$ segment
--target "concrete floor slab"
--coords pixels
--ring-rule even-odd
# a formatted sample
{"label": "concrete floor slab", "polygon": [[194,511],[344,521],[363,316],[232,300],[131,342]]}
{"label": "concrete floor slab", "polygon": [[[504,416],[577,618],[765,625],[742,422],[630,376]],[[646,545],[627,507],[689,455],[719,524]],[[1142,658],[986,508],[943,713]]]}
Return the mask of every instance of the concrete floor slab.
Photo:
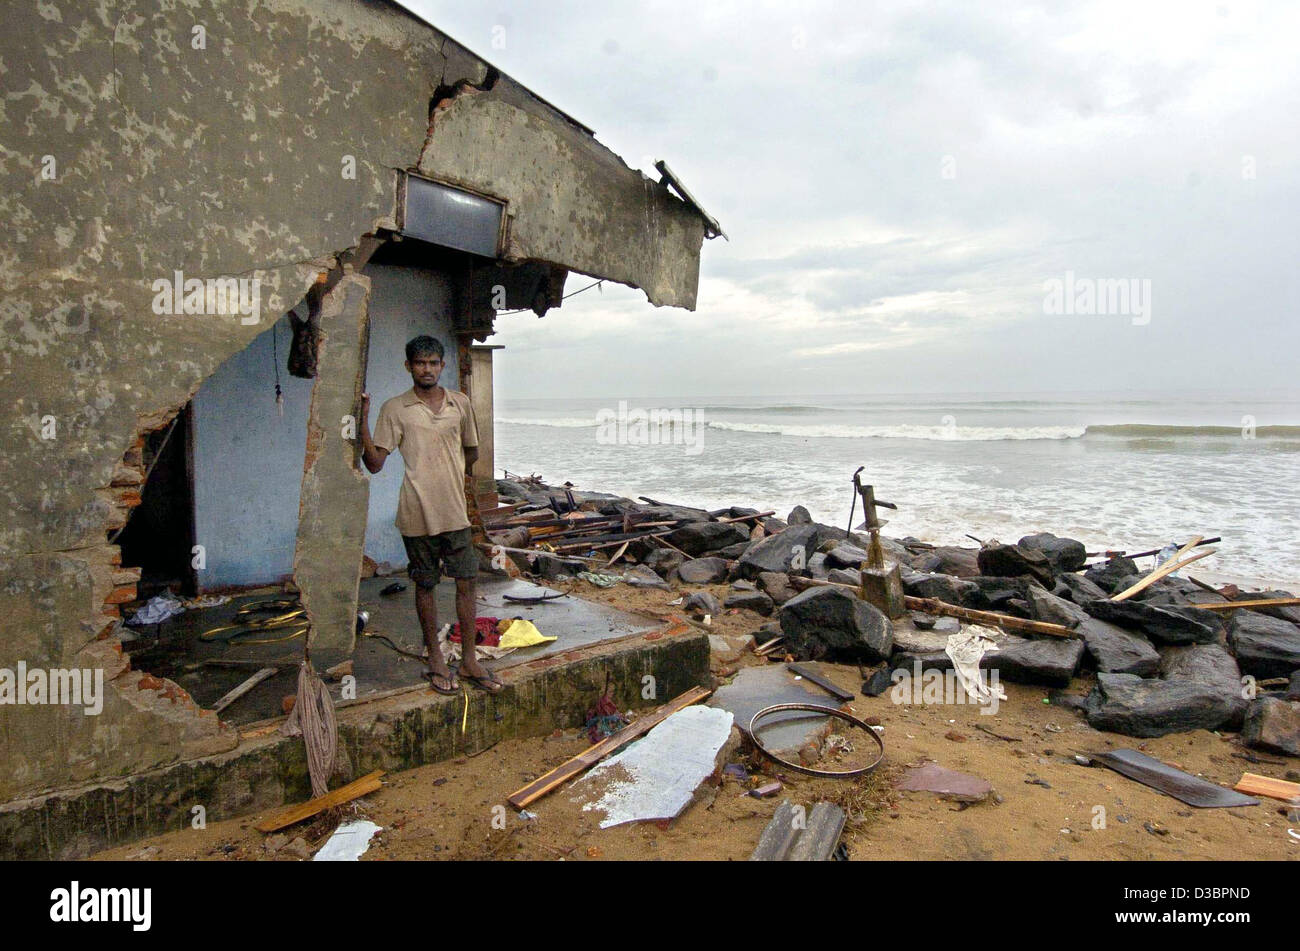
{"label": "concrete floor slab", "polygon": [[[296,692],[296,665],[302,656],[303,638],[265,644],[204,642],[201,633],[230,622],[238,608],[253,601],[289,597],[273,590],[238,597],[225,605],[188,611],[152,628],[142,629],[130,648],[134,668],[177,681],[202,707],[208,707],[263,666],[285,665],[282,671],[254,688],[221,713],[223,720],[241,725],[281,714],[282,697]],[[554,642],[516,650],[488,665],[501,670],[619,638],[644,633],[662,626],[662,622],[594,603],[572,595],[537,605],[510,603],[504,596],[533,597],[560,592],[522,580],[480,576],[476,592],[476,611],[479,617],[520,617],[532,621],[544,635],[557,637]],[[328,684],[336,702],[366,697],[421,684],[425,662],[397,651],[375,635],[381,635],[399,647],[418,656],[424,648],[414,603],[414,586],[402,575],[362,579],[358,608],[371,614],[363,637],[359,637],[352,657],[355,697],[345,697],[342,683]],[[440,624],[455,620],[454,582],[446,578],[436,590]],[[396,581],[406,584],[405,590],[385,597],[378,593]],[[239,667],[201,666],[206,661],[236,662]]]}
{"label": "concrete floor slab", "polygon": [[[770,665],[765,667],[749,667],[742,669],[731,683],[720,687],[709,701],[709,705],[731,711],[742,730],[747,729],[752,716],[764,707],[781,703],[806,703],[836,709],[838,702],[820,689],[804,687],[805,680],[798,680],[781,665]],[[831,718],[799,711],[771,715],[760,723],[759,737],[766,748],[777,753],[796,751],[814,738],[826,727]]]}
{"label": "concrete floor slab", "polygon": [[[332,788],[379,768],[390,772],[483,751],[504,738],[547,736],[555,730],[579,728],[596,699],[608,689],[618,709],[642,709],[659,704],[642,696],[645,677],[653,676],[667,697],[710,682],[708,637],[685,624],[661,624],[647,633],[599,641],[556,655],[523,661],[501,672],[507,688],[493,697],[474,689],[455,697],[440,696],[421,683],[338,706],[339,743]],[[309,798],[311,789],[303,740],[280,735],[281,716],[244,727],[235,750],[179,762],[147,772],[0,804],[0,859],[78,858],[108,847],[189,825],[191,805],[204,803],[208,822],[254,813]],[[514,777],[505,777],[489,795],[504,797],[518,785]]]}

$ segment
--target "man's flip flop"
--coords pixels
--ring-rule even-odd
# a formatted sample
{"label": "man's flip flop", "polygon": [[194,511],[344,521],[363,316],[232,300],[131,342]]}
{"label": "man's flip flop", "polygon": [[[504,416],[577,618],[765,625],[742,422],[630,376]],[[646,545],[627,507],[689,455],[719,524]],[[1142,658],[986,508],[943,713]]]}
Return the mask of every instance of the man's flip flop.
{"label": "man's flip flop", "polygon": [[[440,694],[450,696],[454,696],[460,693],[460,686],[457,682],[455,673],[450,673],[444,674],[427,670],[422,673],[422,677],[429,681],[431,689]],[[438,677],[452,685],[448,688],[438,686],[435,681]]]}
{"label": "man's flip flop", "polygon": [[476,688],[492,695],[499,694],[504,688],[504,683],[494,677],[489,671],[489,676],[485,677],[479,677],[468,674],[462,670],[458,670],[458,675],[467,681]]}

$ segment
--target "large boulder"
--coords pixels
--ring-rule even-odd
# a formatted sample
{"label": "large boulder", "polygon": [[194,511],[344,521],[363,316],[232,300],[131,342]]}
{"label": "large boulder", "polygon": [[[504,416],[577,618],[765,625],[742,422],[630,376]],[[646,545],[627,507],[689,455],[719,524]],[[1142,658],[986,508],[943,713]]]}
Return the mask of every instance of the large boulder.
{"label": "large boulder", "polygon": [[757,539],[744,542],[739,542],[725,547],[712,552],[713,555],[732,561],[738,560],[753,545],[757,544]]}
{"label": "large boulder", "polygon": [[827,562],[830,567],[844,569],[850,568],[859,569],[868,559],[868,552],[848,542],[841,542],[834,545],[826,554]]}
{"label": "large boulder", "polygon": [[1241,670],[1258,678],[1286,677],[1300,667],[1300,627],[1280,619],[1248,610],[1235,611],[1228,628],[1228,641],[1236,656]]}
{"label": "large boulder", "polygon": [[817,551],[818,531],[816,526],[809,524],[794,524],[779,534],[765,538],[748,549],[739,561],[740,571],[743,577],[754,580],[763,572],[789,573],[800,569],[794,567],[796,563],[807,564]]}
{"label": "large boulder", "polygon": [[827,572],[827,580],[834,583],[841,584],[845,584],[856,588],[861,585],[862,578],[859,570],[854,569],[832,568]]}
{"label": "large boulder", "polygon": [[[1067,596],[1077,604],[1082,604],[1088,601],[1107,598],[1108,593],[1084,575],[1076,573],[1062,573],[1057,576],[1057,587],[1053,592],[1063,597]],[[1068,595],[1061,592],[1061,588],[1068,589]]]}
{"label": "large boulder", "polygon": [[1000,678],[1011,682],[1060,687],[1067,686],[1077,671],[1085,649],[1083,640],[1052,637],[1024,638],[1008,634],[998,640],[999,650],[985,656],[981,667],[998,670]]}
{"label": "large boulder", "polygon": [[560,556],[540,551],[534,558],[533,565],[533,571],[544,580],[554,580],[562,578],[575,577],[582,571],[587,570],[588,563],[584,561],[566,559]]}
{"label": "large boulder", "polygon": [[1135,582],[1140,573],[1136,564],[1131,558],[1116,556],[1099,565],[1095,565],[1084,572],[1084,577],[1099,587],[1108,594],[1114,594]]}
{"label": "large boulder", "polygon": [[755,590],[733,590],[723,603],[723,608],[736,608],[753,611],[763,616],[770,616],[774,609],[773,599],[763,592]]}
{"label": "large boulder", "polygon": [[980,575],[999,577],[1018,577],[1028,575],[1050,589],[1053,585],[1053,573],[1050,561],[1042,552],[1017,545],[1009,545],[992,543],[980,548],[977,558]]}
{"label": "large boulder", "polygon": [[815,586],[788,600],[781,608],[780,619],[786,649],[799,659],[875,663],[888,657],[893,647],[893,630],[889,619],[875,607],[838,588]]}
{"label": "large boulder", "polygon": [[1138,737],[1152,737],[1198,729],[1216,729],[1225,725],[1232,717],[1231,707],[1220,690],[1212,686],[1184,680],[1144,679],[1131,674],[1098,673],[1096,685],[1086,701],[1086,714],[1089,724],[1097,729]]}
{"label": "large boulder", "polygon": [[902,578],[904,593],[909,596],[934,599],[950,604],[964,606],[979,594],[979,588],[973,582],[950,575],[903,571]]}
{"label": "large boulder", "polygon": [[1245,718],[1241,739],[1248,746],[1291,756],[1300,756],[1300,703],[1294,703],[1272,697],[1259,697],[1251,703]]}
{"label": "large boulder", "polygon": [[1091,619],[1085,610],[1077,604],[1057,596],[1035,584],[1029,584],[1026,595],[1034,619],[1050,623],[1060,624],[1070,628],[1078,627],[1082,623]]}
{"label": "large boulder", "polygon": [[1101,599],[1088,602],[1083,607],[1092,617],[1138,631],[1163,644],[1211,643],[1217,640],[1222,630],[1222,621],[1209,611],[1190,607],[1162,607],[1135,600],[1115,601]]}
{"label": "large boulder", "polygon": [[666,538],[669,543],[691,556],[697,556],[738,543],[747,543],[749,539],[749,530],[735,523],[709,522],[691,522],[671,532]]}
{"label": "large boulder", "polygon": [[1161,656],[1147,638],[1106,622],[1087,616],[1076,628],[1086,646],[1087,653],[1098,671],[1110,673],[1125,673],[1140,676],[1152,676],[1157,672]]}
{"label": "large boulder", "polygon": [[1061,538],[1051,533],[1044,532],[1023,537],[1018,542],[1021,547],[1041,552],[1048,560],[1054,572],[1074,572],[1082,569],[1086,561],[1086,551],[1083,543],[1070,538]]}
{"label": "large boulder", "polygon": [[[976,576],[965,580],[976,586],[977,592],[966,600],[965,605],[976,609],[1015,613],[1014,602],[1019,602],[1027,608],[1029,603],[1029,589],[1036,583],[1029,577]],[[1028,616],[1027,609],[1022,616]]]}
{"label": "large boulder", "polygon": [[[1077,670],[1084,651],[1083,642],[1074,639],[1054,638],[1025,638],[1000,632],[996,639],[999,649],[985,654],[979,663],[982,670],[997,671],[999,679],[1017,683],[1057,687],[1068,686]],[[933,643],[935,649],[922,653],[903,652],[895,655],[892,663],[895,668],[914,669],[919,662],[921,670],[950,670],[953,666],[952,660],[942,649],[947,638],[931,632],[914,634],[899,641],[900,645],[928,646]]]}
{"label": "large boulder", "polygon": [[922,572],[950,575],[963,578],[971,577],[982,573],[978,566],[978,550],[949,546],[936,546],[923,557],[914,560],[915,567]]}
{"label": "large boulder", "polygon": [[787,516],[786,521],[789,526],[802,525],[812,524],[813,519],[807,508],[801,505],[796,505]]}
{"label": "large boulder", "polygon": [[790,575],[780,572],[760,572],[757,578],[758,587],[778,604],[782,604],[794,597],[798,592],[790,583]]}
{"label": "large boulder", "polygon": [[647,587],[671,590],[670,585],[653,570],[644,565],[635,565],[626,570],[623,576],[625,581],[634,587],[643,588]]}
{"label": "large boulder", "polygon": [[721,614],[722,606],[716,597],[710,592],[701,590],[691,592],[685,599],[683,608],[686,612],[701,616],[716,616]]}
{"label": "large boulder", "polygon": [[641,563],[655,572],[666,580],[671,574],[675,570],[687,560],[682,553],[668,548],[656,548],[642,559]]}
{"label": "large boulder", "polygon": [[1212,687],[1220,691],[1230,707],[1232,717],[1225,725],[1235,730],[1241,727],[1249,702],[1244,695],[1241,675],[1237,662],[1223,646],[1215,643],[1165,647],[1160,652],[1159,674],[1162,679],[1190,681]]}
{"label": "large boulder", "polygon": [[689,584],[710,584],[719,582],[725,579],[729,566],[725,559],[717,557],[704,557],[685,561],[677,568],[678,578],[683,582]]}

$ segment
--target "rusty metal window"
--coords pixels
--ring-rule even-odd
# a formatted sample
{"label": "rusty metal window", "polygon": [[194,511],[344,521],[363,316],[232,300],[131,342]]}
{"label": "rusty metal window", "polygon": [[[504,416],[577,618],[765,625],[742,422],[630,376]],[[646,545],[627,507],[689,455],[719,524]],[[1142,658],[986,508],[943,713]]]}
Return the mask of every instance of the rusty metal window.
{"label": "rusty metal window", "polygon": [[446,247],[492,258],[497,258],[503,215],[503,205],[490,199],[431,180],[408,175],[406,182],[402,234]]}

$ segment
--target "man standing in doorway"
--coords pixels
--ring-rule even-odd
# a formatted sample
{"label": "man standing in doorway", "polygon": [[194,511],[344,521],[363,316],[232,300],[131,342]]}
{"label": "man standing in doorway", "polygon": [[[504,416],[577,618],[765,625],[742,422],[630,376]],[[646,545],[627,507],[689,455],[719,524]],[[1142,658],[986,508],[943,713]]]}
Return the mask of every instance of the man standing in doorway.
{"label": "man standing in doorway", "polygon": [[428,677],[435,692],[450,695],[459,692],[457,673],[450,670],[439,646],[435,589],[443,571],[456,581],[456,610],[462,639],[462,658],[458,674],[478,688],[494,694],[501,691],[503,683],[477,661],[475,645],[475,581],[477,565],[464,493],[464,479],[477,459],[478,433],[468,396],[437,385],[445,364],[443,343],[423,334],[406,343],[406,369],[412,375],[413,388],[381,405],[373,439],[368,425],[370,394],[363,394],[361,421],[363,460],[370,473],[379,473],[391,451],[400,450],[405,468],[395,524],[402,535],[409,561],[408,573],[416,586],[416,607],[428,653]]}

